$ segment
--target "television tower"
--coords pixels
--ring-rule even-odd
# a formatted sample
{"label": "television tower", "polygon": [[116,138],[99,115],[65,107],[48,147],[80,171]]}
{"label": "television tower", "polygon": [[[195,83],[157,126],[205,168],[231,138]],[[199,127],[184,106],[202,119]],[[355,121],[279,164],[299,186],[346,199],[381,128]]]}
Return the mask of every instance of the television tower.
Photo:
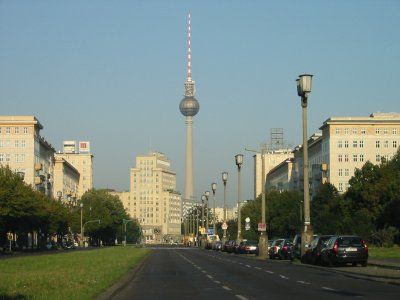
{"label": "television tower", "polygon": [[195,81],[192,80],[191,71],[191,16],[189,12],[188,16],[187,35],[188,46],[187,57],[187,76],[185,84],[185,90],[184,97],[181,101],[179,107],[180,111],[186,118],[186,152],[185,175],[185,189],[184,196],[186,201],[191,201],[194,197],[193,170],[193,147],[192,132],[193,118],[198,112],[200,107],[198,101],[194,98],[195,92]]}

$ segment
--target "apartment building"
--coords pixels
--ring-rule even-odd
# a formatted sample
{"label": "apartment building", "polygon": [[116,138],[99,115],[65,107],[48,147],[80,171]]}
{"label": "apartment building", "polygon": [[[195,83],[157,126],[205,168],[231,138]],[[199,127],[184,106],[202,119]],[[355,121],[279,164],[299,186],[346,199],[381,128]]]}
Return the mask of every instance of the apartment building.
{"label": "apartment building", "polygon": [[[275,150],[266,150],[263,155],[264,159],[264,175],[268,174],[272,169],[282,162],[289,158],[293,157],[292,149],[277,149]],[[254,199],[258,197],[262,192],[262,185],[264,181],[265,185],[265,178],[263,181],[262,163],[261,157],[262,157],[261,153],[258,153],[253,156],[254,160]]]}
{"label": "apartment building", "polygon": [[131,206],[130,211],[132,217],[137,218],[142,227],[144,238],[146,243],[157,243],[180,239],[181,235],[181,194],[176,191],[176,173],[171,170],[171,163],[165,155],[159,152],[154,152],[144,155],[136,156],[136,167],[131,169],[130,176],[130,186],[131,196],[130,200]]}
{"label": "apartment building", "polygon": [[43,138],[39,132],[44,128],[37,118],[33,116],[0,116],[0,164],[9,166],[14,171],[18,173],[24,181],[35,189],[44,193],[49,197],[53,197],[53,157],[55,150],[52,145]]}
{"label": "apartment building", "polygon": [[79,188],[80,174],[78,170],[66,160],[56,154],[54,158],[54,185],[53,183],[54,196],[59,200],[65,203],[72,205],[76,205],[77,196],[79,195]]}
{"label": "apartment building", "polygon": [[63,152],[58,152],[57,157],[63,158],[75,168],[80,174],[79,184],[78,189],[77,198],[80,199],[85,192],[93,188],[93,156],[90,149],[90,143],[87,141],[79,141],[78,143],[75,141],[63,141]]}
{"label": "apartment building", "polygon": [[[398,150],[400,145],[400,114],[396,113],[374,113],[367,117],[332,117],[325,121],[320,128],[321,132],[312,136],[309,140],[309,170],[310,192],[313,196],[321,183],[327,181],[336,186],[339,192],[345,192],[349,186],[349,180],[354,174],[355,168],[361,168],[368,161],[378,165],[384,160],[390,160]],[[293,152],[294,157],[290,172],[292,176],[287,176],[289,182],[280,181],[277,176],[290,169],[287,165],[283,164],[268,174],[267,179],[267,186],[270,188],[277,188],[277,182],[285,186],[289,189],[302,191],[303,187],[302,162],[302,147],[298,146]]]}

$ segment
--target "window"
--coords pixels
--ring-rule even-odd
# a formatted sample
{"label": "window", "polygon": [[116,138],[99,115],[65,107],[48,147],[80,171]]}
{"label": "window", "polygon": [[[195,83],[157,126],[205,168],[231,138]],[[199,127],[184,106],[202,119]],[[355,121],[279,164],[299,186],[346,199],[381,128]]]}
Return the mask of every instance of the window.
{"label": "window", "polygon": [[385,135],[388,134],[388,130],[389,129],[385,128],[384,127],[383,132]]}
{"label": "window", "polygon": [[339,141],[338,142],[338,148],[342,148],[343,145],[341,140]]}
{"label": "window", "polygon": [[347,162],[349,161],[349,156],[346,154],[344,157],[344,161]]}
{"label": "window", "polygon": [[378,154],[376,154],[376,162],[380,162],[381,160],[381,156]]}
{"label": "window", "polygon": [[393,130],[392,128],[392,133],[393,135],[397,135],[397,130],[395,127]]}
{"label": "window", "polygon": [[389,146],[389,141],[387,140],[385,141],[384,142],[384,148],[388,148]]}
{"label": "window", "polygon": [[357,159],[358,157],[356,153],[354,156],[353,154],[353,162],[357,162]]}
{"label": "window", "polygon": [[364,156],[365,155],[361,154],[359,156],[359,161],[362,162],[364,161]]}
{"label": "window", "polygon": [[11,128],[10,127],[6,127],[6,134],[10,134],[11,130]]}
{"label": "window", "polygon": [[393,148],[397,148],[397,141],[393,141]]}
{"label": "window", "polygon": [[341,193],[343,190],[343,183],[341,182],[339,182],[339,185],[338,189]]}
{"label": "window", "polygon": [[343,169],[339,169],[338,172],[338,174],[339,176],[343,176]]}
{"label": "window", "polygon": [[357,141],[353,141],[353,148],[357,148]]}
{"label": "window", "polygon": [[380,140],[376,141],[376,148],[380,148],[380,141],[378,141]]}
{"label": "window", "polygon": [[353,134],[357,134],[358,132],[357,128],[353,128]]}
{"label": "window", "polygon": [[349,128],[345,128],[344,130],[344,134],[349,134]]}
{"label": "window", "polygon": [[10,162],[10,157],[12,156],[9,154],[0,154],[0,162]]}
{"label": "window", "polygon": [[375,134],[380,134],[381,133],[381,129],[380,128],[376,128],[375,130]]}
{"label": "window", "polygon": [[23,130],[24,134],[28,134],[28,127],[24,127]]}
{"label": "window", "polygon": [[344,147],[347,148],[348,148],[349,144],[348,141],[344,141]]}
{"label": "window", "polygon": [[345,176],[349,176],[349,169],[345,169],[344,174]]}
{"label": "window", "polygon": [[340,129],[338,128],[336,128],[335,131],[336,134],[340,134]]}
{"label": "window", "polygon": [[0,134],[2,131],[2,127],[0,127]]}
{"label": "window", "polygon": [[14,133],[17,134],[19,133],[19,127],[15,127],[14,129]]}
{"label": "window", "polygon": [[15,154],[15,162],[19,163],[24,162],[25,162],[25,154]]}
{"label": "window", "polygon": [[363,148],[364,144],[364,141],[359,141],[359,147],[362,148]]}
{"label": "window", "polygon": [[366,133],[366,129],[364,128],[361,129],[361,134],[365,135]]}

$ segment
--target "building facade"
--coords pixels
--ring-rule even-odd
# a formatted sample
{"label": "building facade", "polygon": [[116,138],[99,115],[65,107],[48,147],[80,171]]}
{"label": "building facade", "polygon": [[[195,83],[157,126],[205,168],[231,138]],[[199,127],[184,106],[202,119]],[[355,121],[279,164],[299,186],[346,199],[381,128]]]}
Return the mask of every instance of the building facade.
{"label": "building facade", "polygon": [[[278,149],[276,150],[268,150],[264,152],[264,174],[266,175],[275,167],[282,162],[289,158],[293,157],[292,149]],[[262,193],[262,187],[263,181],[265,185],[265,179],[263,180],[262,163],[261,157],[262,157],[261,153],[257,153],[257,154],[253,156],[254,160],[254,200]]]}
{"label": "building facade", "polygon": [[131,216],[137,219],[142,227],[144,239],[146,243],[160,243],[180,239],[181,235],[181,194],[176,191],[176,173],[171,170],[171,163],[163,153],[156,152],[145,155],[136,156],[136,167],[131,169],[130,176],[130,188],[131,194],[130,198],[131,208]]}
{"label": "building facade", "polygon": [[52,145],[45,140],[39,133],[44,128],[39,121],[33,116],[0,116],[0,164],[4,166],[8,165],[10,169],[19,174],[24,181],[35,189],[44,193],[49,197],[53,197],[53,157],[55,150]]}
{"label": "building facade", "polygon": [[67,204],[76,205],[77,196],[79,195],[79,187],[80,175],[79,171],[68,162],[64,158],[60,157],[56,154],[54,158],[54,195],[58,200],[62,201]]}
{"label": "building facade", "polygon": [[77,145],[75,141],[63,141],[63,152],[57,153],[57,156],[64,159],[70,163],[73,167],[77,169],[80,174],[79,186],[77,196],[80,199],[85,192],[93,188],[93,156],[90,151],[90,143],[86,141],[80,141]]}
{"label": "building facade", "polygon": [[[374,164],[379,164],[385,160],[390,160],[398,150],[400,145],[400,114],[396,113],[374,113],[367,117],[332,117],[325,121],[320,128],[321,132],[313,135],[309,140],[309,169],[310,191],[311,195],[315,194],[321,184],[325,182],[329,182],[335,186],[341,194],[349,188],[349,181],[354,174],[355,170],[360,168],[368,161]],[[303,184],[302,163],[302,147],[298,146],[293,151],[293,157],[291,176],[287,177],[288,182],[284,183],[279,177],[283,173],[288,172],[288,166],[284,164],[280,165],[267,175],[267,186],[270,188],[276,188],[276,182],[280,181],[285,189],[302,191]]]}

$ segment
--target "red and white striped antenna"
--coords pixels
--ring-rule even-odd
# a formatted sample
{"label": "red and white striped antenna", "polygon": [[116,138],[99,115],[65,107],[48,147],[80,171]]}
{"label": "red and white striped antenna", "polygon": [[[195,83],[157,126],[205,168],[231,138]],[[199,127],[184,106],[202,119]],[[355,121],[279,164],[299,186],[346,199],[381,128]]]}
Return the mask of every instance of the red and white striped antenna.
{"label": "red and white striped antenna", "polygon": [[191,14],[189,11],[188,15],[188,19],[187,34],[188,45],[187,60],[187,81],[190,82],[192,81],[191,74]]}

